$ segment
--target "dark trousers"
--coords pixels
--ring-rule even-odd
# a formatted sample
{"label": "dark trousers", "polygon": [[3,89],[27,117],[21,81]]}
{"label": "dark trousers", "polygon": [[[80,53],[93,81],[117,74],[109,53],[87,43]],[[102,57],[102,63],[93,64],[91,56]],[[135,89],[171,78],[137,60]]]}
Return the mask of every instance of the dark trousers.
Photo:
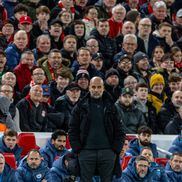
{"label": "dark trousers", "polygon": [[95,171],[98,171],[101,181],[102,182],[111,182],[112,180],[113,171],[115,163],[116,155],[111,149],[106,149],[102,150],[82,150],[79,155],[79,160],[80,168],[81,176],[80,174],[81,180],[81,182],[92,182],[92,178],[94,175]]}

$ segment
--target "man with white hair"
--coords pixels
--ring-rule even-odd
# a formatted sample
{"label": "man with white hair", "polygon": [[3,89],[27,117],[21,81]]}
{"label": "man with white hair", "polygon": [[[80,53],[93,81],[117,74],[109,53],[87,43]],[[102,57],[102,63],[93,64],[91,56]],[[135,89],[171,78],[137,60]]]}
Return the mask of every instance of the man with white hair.
{"label": "man with white hair", "polygon": [[158,27],[160,23],[165,22],[171,23],[169,17],[167,15],[167,7],[164,1],[157,1],[156,3],[155,1],[153,8],[153,12],[151,16],[150,17],[152,24],[152,31],[156,30]]}
{"label": "man with white hair", "polygon": [[112,16],[109,20],[109,24],[110,28],[109,31],[109,35],[111,38],[115,38],[116,37],[120,34],[121,34],[122,30],[123,21],[126,15],[126,11],[124,7],[120,4],[117,5],[112,8]]}

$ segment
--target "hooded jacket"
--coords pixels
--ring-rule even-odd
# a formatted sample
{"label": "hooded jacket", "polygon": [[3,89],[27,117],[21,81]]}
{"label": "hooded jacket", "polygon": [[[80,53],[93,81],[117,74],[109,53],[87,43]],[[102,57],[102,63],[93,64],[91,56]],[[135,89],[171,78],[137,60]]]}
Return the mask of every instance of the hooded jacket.
{"label": "hooded jacket", "polygon": [[16,161],[18,164],[21,159],[21,156],[22,148],[20,147],[16,144],[14,148],[12,149],[8,148],[4,142],[4,137],[1,137],[0,140],[0,153],[13,153],[15,155]]}
{"label": "hooded jacket", "polygon": [[48,167],[51,168],[54,161],[56,157],[61,156],[63,156],[66,152],[67,154],[67,150],[66,148],[62,151],[57,150],[53,144],[51,143],[51,139],[49,139],[44,147],[40,149],[41,156],[43,157],[45,162],[46,162]]}
{"label": "hooded jacket", "polygon": [[182,139],[180,135],[178,135],[172,143],[172,145],[169,149],[168,151],[172,153],[179,152],[181,152],[182,150]]}
{"label": "hooded jacket", "polygon": [[182,180],[182,170],[181,172],[177,172],[173,171],[169,163],[170,162],[168,162],[165,168],[165,171],[170,182],[181,182]]}
{"label": "hooded jacket", "polygon": [[16,127],[14,121],[13,121],[9,112],[9,108],[11,103],[9,99],[7,97],[1,96],[0,97],[0,103],[4,103],[2,104],[0,104],[0,123],[4,124],[5,126],[6,124],[6,127],[11,129],[16,130]]}
{"label": "hooded jacket", "polygon": [[26,159],[27,158],[24,158],[21,165],[18,168],[15,174],[16,174],[16,180],[19,182],[40,182],[44,179],[48,179],[49,168],[48,168],[46,163],[42,160],[38,168],[34,169],[31,169],[28,165]]}
{"label": "hooded jacket", "polygon": [[[142,145],[141,147],[137,138],[136,138],[132,140],[129,145],[129,149],[126,151],[129,153],[133,156],[137,156],[140,155],[141,149],[142,151]],[[153,155],[154,158],[157,158],[158,157],[158,153],[156,144],[152,143],[150,143],[149,146],[151,148]]]}
{"label": "hooded jacket", "polygon": [[8,164],[5,164],[5,165],[2,175],[2,182],[17,182],[16,178],[15,177],[15,170],[11,168]]}

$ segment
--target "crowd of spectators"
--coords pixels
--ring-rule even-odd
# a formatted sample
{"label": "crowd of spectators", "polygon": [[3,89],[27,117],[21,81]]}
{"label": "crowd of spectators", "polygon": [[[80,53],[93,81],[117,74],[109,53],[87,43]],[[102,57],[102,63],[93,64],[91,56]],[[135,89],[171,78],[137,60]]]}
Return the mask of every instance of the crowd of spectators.
{"label": "crowd of spectators", "polygon": [[[61,129],[65,131],[58,140],[62,141],[68,131],[73,129],[73,115],[74,108],[80,106],[89,97],[93,90],[99,89],[89,83],[95,78],[105,85],[101,95],[107,93],[110,101],[105,106],[100,102],[102,108],[112,105],[111,108],[116,108],[116,117],[122,124],[122,131],[127,134],[138,134],[138,138],[131,141],[129,150],[121,149],[122,157],[128,155],[136,156],[130,162],[121,180],[128,182],[136,177],[155,180],[152,176],[157,177],[161,170],[161,179],[166,180],[182,170],[182,166],[175,166],[176,158],[182,163],[181,150],[173,151],[180,146],[181,138],[177,137],[171,150],[173,154],[166,168],[166,176],[163,170],[156,165],[152,166],[154,160],[143,156],[142,152],[152,153],[153,158],[159,157],[154,143],[149,145],[151,134],[181,134],[182,128],[182,0],[176,0],[51,0],[0,0],[0,131],[12,130],[18,132],[54,132]],[[72,154],[65,151],[56,144],[57,136],[53,135],[44,148],[39,151],[35,150],[31,151],[25,160],[21,162],[16,155],[17,163],[21,168],[17,174],[18,178],[25,175],[25,168],[36,168],[42,165],[45,177],[50,167],[55,180],[61,167],[57,164],[68,165],[69,161],[73,158]],[[99,120],[99,113],[99,109],[91,115],[90,120]],[[40,159],[37,165],[31,164],[32,158]],[[63,156],[57,163],[53,164],[55,156]],[[50,150],[52,143],[57,147],[57,152]],[[55,154],[51,157],[46,152],[47,148]],[[133,171],[133,167],[137,170],[129,176],[127,171]],[[0,155],[0,159],[3,163],[4,157]],[[39,178],[36,172],[33,178]],[[96,109],[89,103],[89,108]],[[27,173],[27,181],[31,179]],[[4,178],[0,174],[0,182]],[[98,181],[97,175],[93,180]],[[41,181],[46,182],[47,177]],[[82,121],[86,118],[78,118]],[[80,124],[80,128],[86,127]],[[41,157],[45,157],[43,163]],[[70,170],[64,168],[64,172]],[[14,138],[18,136],[13,133]],[[102,129],[101,125],[97,127]]]}

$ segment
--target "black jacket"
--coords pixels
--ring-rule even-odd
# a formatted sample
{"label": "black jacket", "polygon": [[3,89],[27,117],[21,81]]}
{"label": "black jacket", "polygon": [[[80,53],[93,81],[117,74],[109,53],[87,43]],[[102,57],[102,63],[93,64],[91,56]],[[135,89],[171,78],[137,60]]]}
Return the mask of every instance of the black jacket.
{"label": "black jacket", "polygon": [[[90,121],[89,116],[92,113],[89,113],[89,108],[90,94],[88,93],[76,106],[73,111],[72,114],[69,125],[69,132],[70,143],[74,152],[79,153],[83,147],[87,139],[89,128]],[[117,111],[112,100],[108,94],[108,93],[104,92],[102,99],[105,107],[104,110],[104,122],[106,131],[112,150],[118,154],[119,154],[122,148],[123,144],[125,140],[125,133],[122,127],[122,123],[120,123],[120,121],[118,117]]]}
{"label": "black jacket", "polygon": [[90,35],[96,38],[99,44],[99,50],[102,54],[104,58],[104,66],[107,70],[108,69],[111,67],[112,67],[113,63],[113,58],[117,51],[116,42],[115,40],[108,37],[109,36],[104,36],[100,35],[98,31],[95,29],[91,31]]}

